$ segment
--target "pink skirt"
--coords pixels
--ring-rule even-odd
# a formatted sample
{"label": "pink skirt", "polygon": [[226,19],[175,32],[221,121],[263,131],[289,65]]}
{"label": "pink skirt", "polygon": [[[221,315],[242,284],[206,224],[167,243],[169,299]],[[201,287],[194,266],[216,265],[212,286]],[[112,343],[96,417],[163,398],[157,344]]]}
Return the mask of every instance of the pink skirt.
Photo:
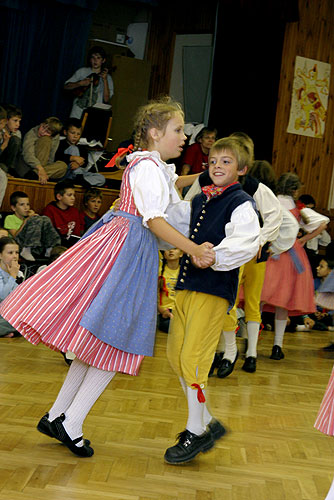
{"label": "pink skirt", "polygon": [[129,230],[128,220],[120,217],[116,217],[68,250],[52,264],[40,273],[31,277],[20,285],[2,302],[0,314],[30,342],[35,345],[42,342],[53,350],[71,351],[82,361],[101,370],[122,372],[133,375],[138,375],[140,364],[145,356],[125,352],[111,346],[98,339],[86,329],[79,324],[83,315],[99,291],[108,275],[121,249]]}
{"label": "pink skirt", "polygon": [[322,401],[320,407],[316,421],[314,427],[318,430],[328,435],[334,436],[334,366],[326,389],[326,390]]}
{"label": "pink skirt", "polygon": [[273,313],[276,307],[287,309],[290,316],[312,313],[316,310],[314,295],[314,283],[311,268],[305,251],[297,240],[293,247],[300,263],[304,269],[301,273],[298,273],[290,253],[286,252],[280,254],[279,259],[275,259],[270,257],[267,263],[264,283],[261,296],[261,302],[266,302],[262,309]]}

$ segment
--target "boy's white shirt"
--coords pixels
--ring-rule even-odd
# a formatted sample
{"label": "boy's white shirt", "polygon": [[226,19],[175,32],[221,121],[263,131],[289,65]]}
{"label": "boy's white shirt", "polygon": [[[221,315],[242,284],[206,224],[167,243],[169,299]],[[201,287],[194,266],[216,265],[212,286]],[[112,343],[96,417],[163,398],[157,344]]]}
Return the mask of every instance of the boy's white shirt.
{"label": "boy's white shirt", "polygon": [[[175,183],[178,177],[175,171],[175,165],[166,163],[162,161],[158,152],[151,152],[144,151],[133,153],[127,157],[128,162],[137,157],[152,156],[160,168],[152,169],[151,160],[144,160],[133,167],[129,175],[130,184],[137,209],[143,217],[143,225],[147,228],[147,221],[152,218],[163,217],[176,229],[187,237],[189,236],[189,230],[191,210],[191,205],[189,201],[181,200],[175,188]],[[230,222],[225,227],[226,237],[214,249],[216,253],[216,262],[211,268],[218,271],[227,271],[238,267],[252,259],[258,251],[260,243],[260,228],[258,218],[251,202],[247,201],[233,211]],[[168,249],[171,245],[166,244]]]}

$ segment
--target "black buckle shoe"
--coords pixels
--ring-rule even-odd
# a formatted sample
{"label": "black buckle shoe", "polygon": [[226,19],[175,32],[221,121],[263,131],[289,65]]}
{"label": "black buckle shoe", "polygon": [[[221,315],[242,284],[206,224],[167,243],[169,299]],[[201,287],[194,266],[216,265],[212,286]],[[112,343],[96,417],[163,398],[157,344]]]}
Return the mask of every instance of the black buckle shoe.
{"label": "black buckle shoe", "polygon": [[225,435],[226,431],[226,430],[223,426],[220,421],[216,419],[212,419],[212,421],[208,424],[208,428],[211,433],[214,440],[215,441],[221,438],[221,437]]}
{"label": "black buckle shoe", "polygon": [[190,432],[190,431],[186,429],[177,436],[179,441],[176,445],[167,449],[164,456],[165,461],[170,464],[178,464],[188,462],[194,458],[201,452],[206,452],[211,449],[214,445],[214,440],[212,435],[210,431],[205,432],[199,436]]}
{"label": "black buckle shoe", "polygon": [[234,361],[235,362],[231,362],[231,361],[227,359],[223,359],[219,367],[218,366],[217,374],[218,378],[224,378],[231,374],[233,372],[234,366],[238,358],[238,350]]}
{"label": "black buckle shoe", "polygon": [[245,358],[245,361],[241,369],[249,373],[254,373],[256,370],[256,358],[251,356]]}
{"label": "black buckle shoe", "polygon": [[283,359],[285,357],[283,352],[280,346],[276,345],[274,345],[272,349],[272,353],[270,357],[270,359],[279,360]]}
{"label": "black buckle shoe", "polygon": [[[52,425],[51,427],[51,422],[49,419],[49,415],[47,412],[41,419],[37,425],[37,430],[42,433],[52,438],[54,438],[62,442],[58,435],[54,435]],[[86,439],[84,439],[84,441],[85,445],[89,446],[90,444],[90,440]]]}
{"label": "black buckle shoe", "polygon": [[53,432],[55,438],[62,442],[66,446],[76,455],[82,457],[90,457],[94,454],[94,450],[87,444],[87,440],[84,440],[84,445],[80,447],[75,445],[83,439],[82,436],[72,440],[67,433],[63,425],[63,421],[65,420],[65,416],[66,415],[62,414],[50,423],[52,432]]}
{"label": "black buckle shoe", "polygon": [[215,353],[214,359],[209,372],[208,376],[210,377],[214,375],[214,372],[216,368],[218,368],[221,363],[222,362],[224,353],[222,352],[218,352],[220,353]]}

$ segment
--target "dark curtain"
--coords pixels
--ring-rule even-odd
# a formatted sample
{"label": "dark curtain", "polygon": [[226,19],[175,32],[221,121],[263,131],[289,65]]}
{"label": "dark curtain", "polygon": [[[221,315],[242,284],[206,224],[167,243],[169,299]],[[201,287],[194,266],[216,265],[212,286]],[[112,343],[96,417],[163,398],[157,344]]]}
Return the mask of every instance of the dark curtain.
{"label": "dark curtain", "polygon": [[63,89],[64,81],[71,76],[76,69],[85,64],[84,57],[93,12],[97,6],[98,0],[53,0],[46,2],[39,0],[0,0],[0,27],[1,49],[0,72],[0,102],[9,103],[19,106],[23,112],[23,116],[21,129],[23,133],[39,123],[48,116],[57,116],[63,120],[67,118],[71,107],[72,99]]}
{"label": "dark curtain", "polygon": [[225,0],[218,2],[217,34],[214,60],[212,90],[212,97],[209,122],[218,129],[219,138],[237,131],[246,132],[255,142],[255,158],[272,161],[273,142],[282,52],[286,22],[298,21],[298,0]]}

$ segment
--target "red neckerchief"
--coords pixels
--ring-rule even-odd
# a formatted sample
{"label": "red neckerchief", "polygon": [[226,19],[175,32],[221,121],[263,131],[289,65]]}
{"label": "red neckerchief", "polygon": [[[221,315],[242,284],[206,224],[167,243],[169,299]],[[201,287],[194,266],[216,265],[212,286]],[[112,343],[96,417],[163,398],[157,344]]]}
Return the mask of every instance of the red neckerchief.
{"label": "red neckerchief", "polygon": [[238,184],[238,180],[226,186],[222,187],[217,186],[213,184],[207,186],[203,186],[202,188],[202,192],[206,195],[208,201],[213,198],[218,196],[223,193],[226,189],[233,185]]}
{"label": "red neckerchief", "polygon": [[299,213],[302,209],[306,208],[306,205],[300,201],[298,200],[296,201],[295,202],[296,207],[299,211]]}

